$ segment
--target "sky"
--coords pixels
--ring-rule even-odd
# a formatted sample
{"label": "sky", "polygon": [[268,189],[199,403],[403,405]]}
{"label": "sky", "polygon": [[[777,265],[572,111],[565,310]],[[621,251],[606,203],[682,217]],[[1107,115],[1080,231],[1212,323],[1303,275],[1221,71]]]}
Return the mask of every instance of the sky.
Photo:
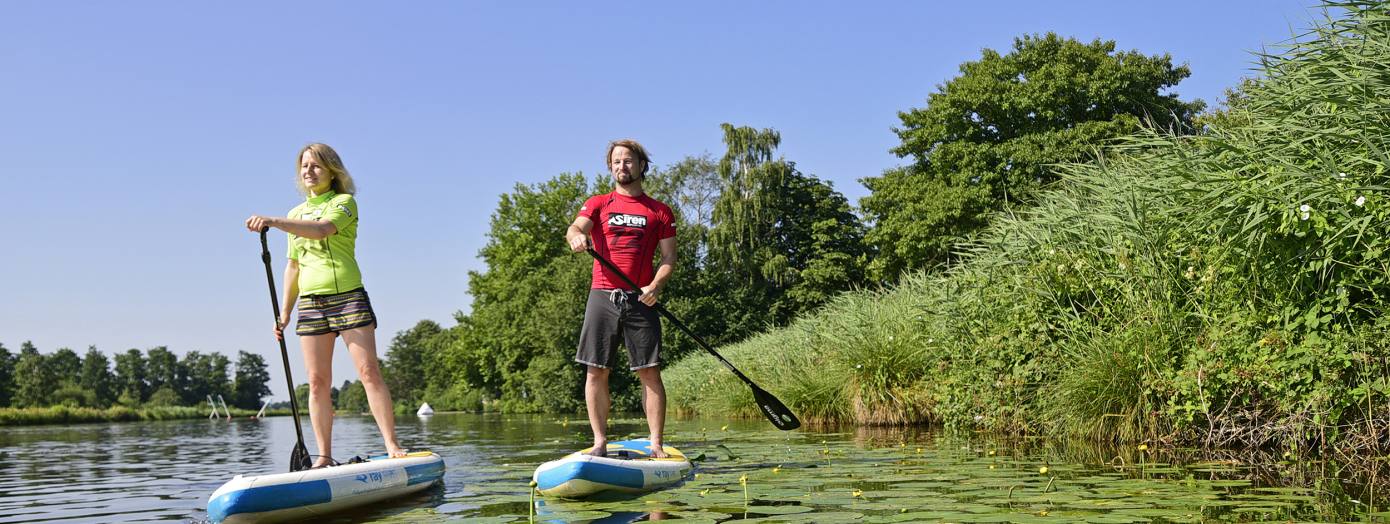
{"label": "sky", "polygon": [[[1016,36],[1051,31],[1082,40],[1115,40],[1119,49],[1169,55],[1193,73],[1173,90],[1182,98],[1219,102],[1225,89],[1254,74],[1254,52],[1286,41],[1321,15],[1312,0],[931,2],[729,1],[701,2],[231,2],[9,0],[0,3],[0,339],[13,352],[27,339],[46,354],[65,346],[82,353],[92,344],[107,354],[164,345],[176,353],[249,351],[266,356],[276,399],[287,396],[257,236],[243,228],[249,214],[283,214],[302,200],[294,187],[296,152],[308,142],[326,142],[339,151],[359,186],[358,258],[379,319],[378,354],[384,357],[393,335],[426,318],[451,327],[455,312],[468,310],[467,272],[485,269],[477,256],[500,194],[568,172],[601,173],[607,142],[628,136],[644,143],[658,167],[701,153],[722,154],[720,123],[777,129],[783,138],[779,153],[806,173],[830,182],[854,203],[868,193],[859,181],[905,162],[891,154],[899,112],[916,107],[986,48],[1007,52]],[[342,345],[335,353],[334,384],[357,377]],[[284,263],[285,237],[276,232],[270,245],[278,286]],[[291,341],[292,373],[303,382],[303,362]]]}

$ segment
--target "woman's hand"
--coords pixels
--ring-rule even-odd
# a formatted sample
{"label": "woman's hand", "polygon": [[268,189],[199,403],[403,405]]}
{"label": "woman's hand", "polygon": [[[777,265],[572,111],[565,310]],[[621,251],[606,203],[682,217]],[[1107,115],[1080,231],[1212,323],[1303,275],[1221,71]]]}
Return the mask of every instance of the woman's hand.
{"label": "woman's hand", "polygon": [[274,333],[277,340],[283,340],[283,332],[284,328],[289,324],[289,320],[283,317],[279,318],[274,327]]}
{"label": "woman's hand", "polygon": [[266,217],[258,215],[251,215],[246,221],[246,225],[247,229],[253,232],[260,232],[267,229],[272,225],[273,217]]}

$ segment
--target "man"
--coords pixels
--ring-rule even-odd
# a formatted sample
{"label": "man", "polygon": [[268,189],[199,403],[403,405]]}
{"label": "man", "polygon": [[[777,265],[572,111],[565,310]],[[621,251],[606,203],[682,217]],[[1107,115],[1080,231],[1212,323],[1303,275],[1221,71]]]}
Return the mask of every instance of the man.
{"label": "man", "polygon": [[[659,314],[652,308],[673,271],[676,258],[676,234],[673,214],[668,206],[646,195],[641,185],[651,162],[645,149],[636,141],[624,139],[609,143],[606,160],[615,183],[613,192],[588,198],[567,231],[566,239],[573,252],[585,252],[588,236],[592,236],[592,248],[619,268],[641,288],[640,292],[631,291],[621,277],[594,261],[591,286],[575,361],[586,365],[585,400],[594,438],[591,455],[606,456],[606,426],[611,402],[609,384],[612,357],[621,339],[627,349],[630,368],[638,375],[644,391],[643,401],[650,432],[652,457],[666,458],[662,443],[666,398],[660,371],[661,328]],[[653,269],[653,258],[659,247],[661,263]]]}

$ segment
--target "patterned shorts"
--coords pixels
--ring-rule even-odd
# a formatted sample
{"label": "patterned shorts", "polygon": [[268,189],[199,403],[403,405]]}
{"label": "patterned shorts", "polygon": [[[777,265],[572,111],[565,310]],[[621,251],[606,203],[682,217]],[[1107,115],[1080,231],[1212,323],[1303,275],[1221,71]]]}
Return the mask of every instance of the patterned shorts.
{"label": "patterned shorts", "polygon": [[343,293],[328,295],[310,295],[302,296],[297,300],[298,316],[296,332],[300,336],[318,335],[338,332],[376,324],[376,319],[367,294],[364,288]]}

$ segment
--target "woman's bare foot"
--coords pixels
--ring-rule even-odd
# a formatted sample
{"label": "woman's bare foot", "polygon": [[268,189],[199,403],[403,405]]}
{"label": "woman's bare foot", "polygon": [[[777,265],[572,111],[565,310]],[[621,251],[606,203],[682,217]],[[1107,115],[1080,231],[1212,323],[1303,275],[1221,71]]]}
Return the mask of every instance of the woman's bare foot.
{"label": "woman's bare foot", "polygon": [[653,444],[650,448],[652,453],[651,454],[651,458],[668,458],[671,456],[664,451],[664,447],[660,444]]}
{"label": "woman's bare foot", "polygon": [[601,442],[597,443],[591,448],[584,453],[591,456],[600,457],[607,457],[606,452],[607,444],[606,440]]}
{"label": "woman's bare foot", "polygon": [[394,445],[388,442],[386,446],[388,457],[391,458],[398,458],[407,456],[408,451],[399,447],[399,445]]}

